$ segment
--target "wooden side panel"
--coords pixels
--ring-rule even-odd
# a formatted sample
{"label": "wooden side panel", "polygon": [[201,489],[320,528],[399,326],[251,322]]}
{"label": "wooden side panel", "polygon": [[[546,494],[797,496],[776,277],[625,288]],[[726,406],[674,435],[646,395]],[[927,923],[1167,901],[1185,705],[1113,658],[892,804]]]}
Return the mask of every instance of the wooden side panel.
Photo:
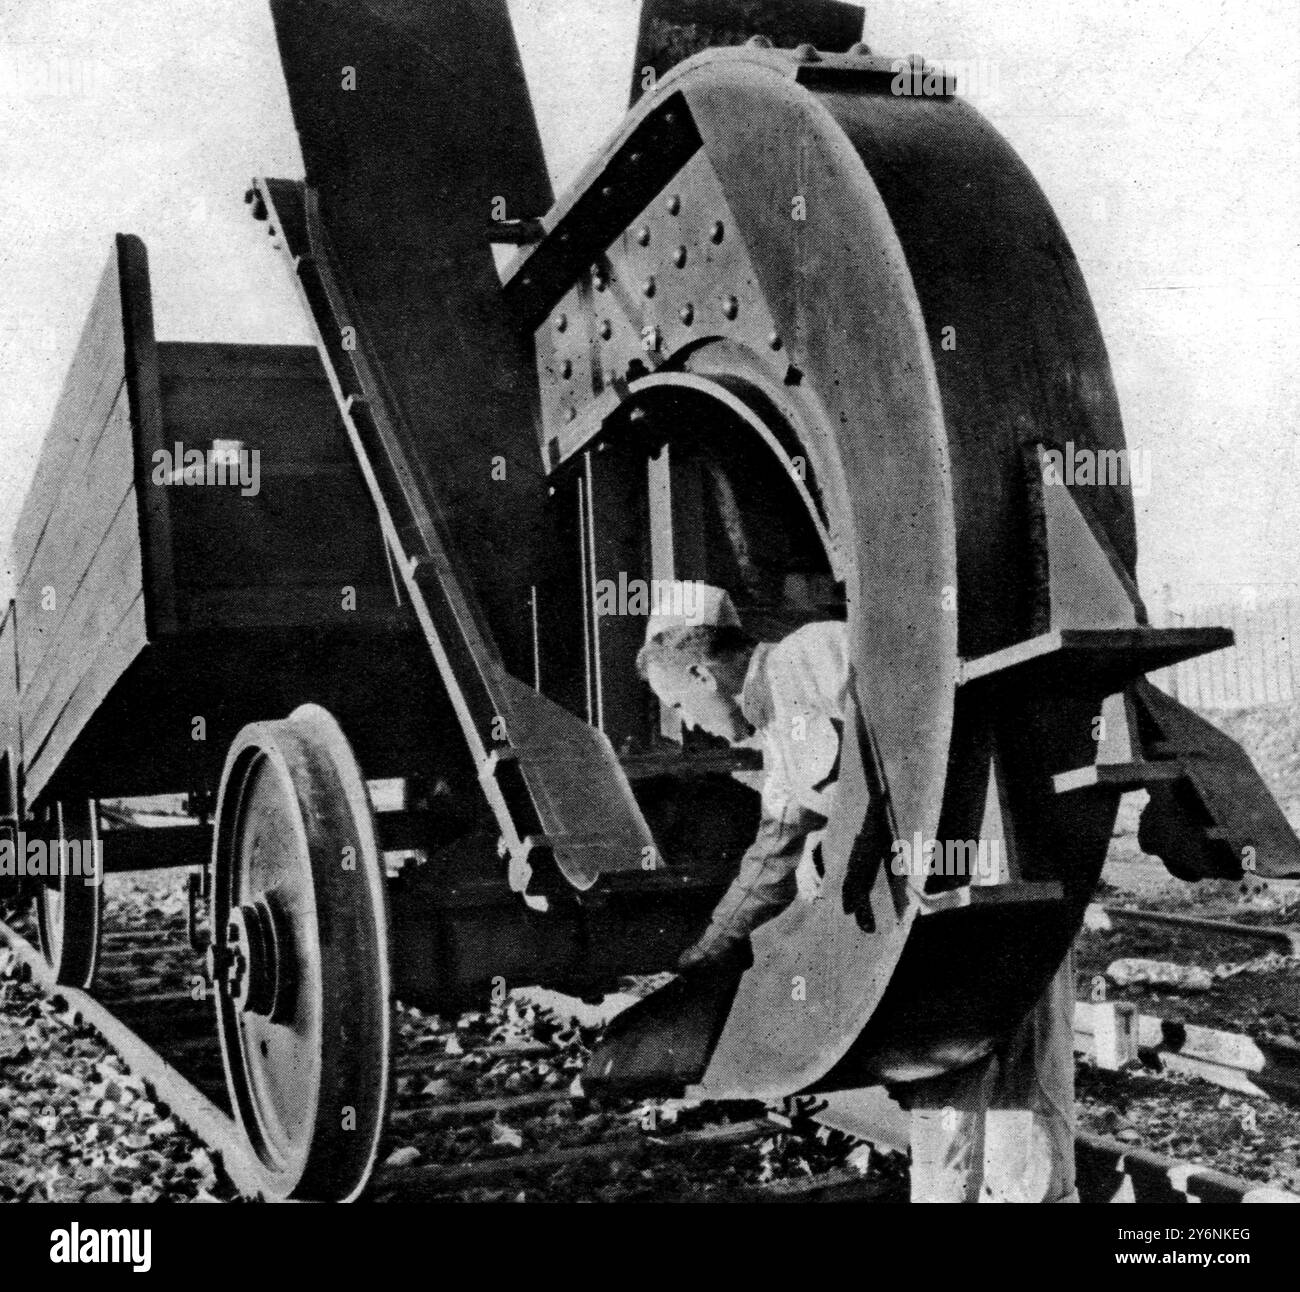
{"label": "wooden side panel", "polygon": [[[47,743],[57,722],[79,729],[90,716],[90,710],[68,712],[70,702],[75,695],[88,696],[92,706],[104,697],[120,671],[104,676],[105,654],[117,657],[125,651],[124,665],[148,643],[144,632],[138,523],[133,496],[128,495],[87,563],[55,631],[46,637],[38,669],[30,676],[24,670],[21,693],[27,756],[31,764],[46,756]],[[39,600],[20,604],[20,614],[31,616],[40,624]],[[65,750],[75,733],[69,730],[57,744]],[[102,677],[102,683],[86,686],[86,678]],[[129,643],[116,640],[124,632],[132,639]]]}
{"label": "wooden side panel", "polygon": [[57,511],[71,465],[86,451],[86,442],[95,442],[107,421],[124,380],[121,310],[117,260],[115,255],[109,261],[87,319],[44,442],[36,473],[17,522],[12,547],[16,581],[22,583],[53,514]]}
{"label": "wooden side panel", "polygon": [[140,527],[133,484],[135,449],[126,377],[122,281],[116,252],[110,259],[75,354],[15,534],[18,709],[21,719],[28,802],[47,784],[59,762],[123,672],[146,645]]}
{"label": "wooden side panel", "polygon": [[[7,673],[0,666],[0,747],[21,732],[28,804],[39,794],[187,787],[211,780],[230,737],[246,721],[280,715],[307,698],[329,703],[356,728],[381,727],[397,751],[422,741],[420,725],[403,731],[380,702],[388,687],[432,713],[426,669],[412,666],[409,616],[397,602],[378,525],[314,348],[155,342],[146,252],[139,239],[120,235],[71,366],[14,539],[19,591],[0,643],[15,659]],[[199,450],[206,465],[218,440],[243,450],[247,483],[178,484],[186,450]],[[212,748],[198,748],[189,734],[196,712],[212,723]],[[375,765],[388,751],[372,739],[366,751]]]}
{"label": "wooden side panel", "polygon": [[199,451],[207,462],[218,440],[235,447],[240,467],[222,484],[161,483],[158,472],[140,484],[143,491],[169,494],[177,616],[183,630],[305,625],[320,628],[392,623],[397,605],[377,519],[314,348],[165,343],[158,346],[162,416],[171,457]]}
{"label": "wooden side panel", "polygon": [[16,778],[16,770],[21,761],[21,729],[19,717],[15,609],[11,601],[0,618],[0,779],[0,813],[13,810],[15,805],[9,802],[11,777]]}

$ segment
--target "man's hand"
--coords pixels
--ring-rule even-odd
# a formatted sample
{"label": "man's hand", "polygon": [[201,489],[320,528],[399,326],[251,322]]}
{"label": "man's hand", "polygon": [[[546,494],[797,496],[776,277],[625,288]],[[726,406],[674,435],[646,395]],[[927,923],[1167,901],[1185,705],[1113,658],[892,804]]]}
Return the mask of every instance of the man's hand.
{"label": "man's hand", "polygon": [[822,894],[824,870],[821,854],[821,847],[825,831],[820,829],[809,834],[805,842],[801,858],[796,870],[796,884],[799,897],[804,901],[811,902],[819,899]]}

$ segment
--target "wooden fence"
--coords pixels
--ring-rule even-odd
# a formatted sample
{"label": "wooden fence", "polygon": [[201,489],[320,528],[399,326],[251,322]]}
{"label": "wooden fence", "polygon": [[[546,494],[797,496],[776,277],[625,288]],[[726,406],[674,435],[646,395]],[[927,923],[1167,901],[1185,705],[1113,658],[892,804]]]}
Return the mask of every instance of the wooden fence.
{"label": "wooden fence", "polygon": [[1293,703],[1300,694],[1297,678],[1300,666],[1295,643],[1300,639],[1300,595],[1263,601],[1236,600],[1166,608],[1162,614],[1153,606],[1153,621],[1166,626],[1225,626],[1235,631],[1235,646],[1150,675],[1156,684],[1189,706],[1202,710],[1221,710]]}

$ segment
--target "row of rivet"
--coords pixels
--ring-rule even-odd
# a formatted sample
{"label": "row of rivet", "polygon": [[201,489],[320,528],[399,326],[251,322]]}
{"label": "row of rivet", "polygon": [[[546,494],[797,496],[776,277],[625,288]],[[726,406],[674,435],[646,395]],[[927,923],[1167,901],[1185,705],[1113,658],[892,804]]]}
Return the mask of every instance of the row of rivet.
{"label": "row of rivet", "polygon": [[[733,294],[722,299],[722,312],[729,321],[738,318],[739,302]],[[819,56],[814,46],[805,44],[794,50],[796,58],[804,62],[818,61]],[[598,291],[605,290],[607,283],[602,266],[594,265],[591,270],[593,287]],[[725,236],[725,227],[722,221],[716,219],[710,227],[710,240],[716,245],[721,244]],[[695,313],[693,305],[687,301],[679,310],[679,317],[684,325],[690,326],[694,322]],[[681,196],[672,193],[666,200],[665,206],[670,215],[677,216],[681,210]],[[643,248],[651,243],[651,230],[643,224],[635,233],[635,241]],[[687,247],[679,244],[672,259],[677,268],[684,268],[688,258]],[[601,339],[608,340],[612,337],[612,323],[606,318],[598,325]],[[651,276],[644,281],[642,291],[647,298],[654,296],[656,288],[655,279]],[[872,51],[860,41],[848,51],[850,55],[869,56]],[[774,352],[782,349],[782,339],[774,332],[768,336],[768,345]],[[571,379],[573,371],[572,361],[566,358],[560,366],[563,379]],[[753,46],[770,49],[772,43],[763,37],[756,37],[747,42]],[[568,327],[567,315],[561,313],[556,320],[556,331],[563,333]],[[576,408],[570,405],[565,407],[565,420],[571,422],[577,418]],[[601,197],[611,199],[615,190],[607,185],[601,188]],[[633,154],[631,159],[634,165],[641,160],[639,154]],[[526,287],[531,281],[531,276],[525,275],[523,280]],[[665,119],[672,123],[673,115],[668,114]]]}
{"label": "row of rivet", "polygon": [[[793,52],[797,61],[808,63],[820,61],[821,56],[813,44],[805,42],[798,45]],[[860,41],[854,43],[847,52],[851,57],[870,57],[872,52],[866,43]],[[748,46],[761,49],[773,49],[772,41],[764,35],[755,35],[746,42]]]}
{"label": "row of rivet", "polygon": [[[739,311],[739,300],[733,295],[722,297],[721,308],[724,315],[728,320],[735,320]],[[681,308],[679,315],[683,323],[690,324],[694,316],[694,306],[688,301]],[[602,339],[609,340],[612,334],[611,321],[607,318],[600,321],[599,332]],[[656,287],[654,279],[649,277],[643,286],[644,294],[648,297],[654,297]],[[556,331],[562,333],[568,329],[568,319],[566,314],[560,314],[556,321]],[[567,378],[571,375],[572,365],[566,358],[562,365],[562,375]]]}
{"label": "row of rivet", "polygon": [[[736,320],[739,312],[739,301],[733,294],[722,299],[722,313],[730,321]],[[598,291],[604,291],[607,285],[603,268],[598,264],[591,267],[592,285]],[[710,227],[710,240],[716,245],[721,244],[725,237],[725,226],[721,220],[715,220]],[[692,302],[687,302],[679,309],[679,317],[683,325],[690,326],[696,317]],[[680,214],[682,203],[679,195],[673,194],[666,199],[665,206],[669,214],[675,216]],[[678,268],[684,268],[688,259],[687,246],[679,244],[673,255],[673,263]],[[651,232],[649,226],[643,225],[635,233],[635,241],[642,247],[648,246],[651,240]],[[642,283],[642,292],[649,299],[655,295],[657,287],[654,277],[649,275]],[[603,341],[612,337],[612,325],[609,319],[602,319],[598,330]],[[573,364],[568,358],[561,363],[561,376],[566,380],[572,378]],[[556,319],[556,331],[563,333],[568,329],[568,317],[562,313]],[[782,342],[776,333],[772,333],[767,340],[771,349],[780,350]],[[571,405],[565,408],[566,421],[574,421],[577,412]],[[612,191],[606,187],[601,194],[607,197],[612,196]]]}

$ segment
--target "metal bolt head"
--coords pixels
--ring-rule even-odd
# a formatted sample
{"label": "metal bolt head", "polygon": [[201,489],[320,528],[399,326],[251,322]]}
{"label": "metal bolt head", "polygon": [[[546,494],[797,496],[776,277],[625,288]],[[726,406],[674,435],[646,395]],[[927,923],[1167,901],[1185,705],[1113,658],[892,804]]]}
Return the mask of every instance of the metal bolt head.
{"label": "metal bolt head", "polygon": [[648,298],[654,296],[656,289],[655,279],[651,276],[646,279],[642,286],[643,294]]}
{"label": "metal bolt head", "polygon": [[563,378],[568,379],[572,376],[573,366],[571,360],[565,359],[561,365],[561,374]]}
{"label": "metal bolt head", "polygon": [[568,324],[567,314],[562,313],[556,318],[556,331],[562,333],[566,331]]}
{"label": "metal bolt head", "polygon": [[856,57],[870,57],[872,52],[868,45],[864,42],[859,41],[854,43],[848,51],[848,55]]}
{"label": "metal bolt head", "polygon": [[679,316],[683,324],[688,326],[693,322],[694,312],[692,304],[688,302],[681,307],[679,312]]}
{"label": "metal bolt head", "polygon": [[681,205],[681,201],[679,196],[675,194],[667,198],[666,207],[669,214],[675,216],[680,213]]}
{"label": "metal bolt head", "polygon": [[747,47],[762,49],[768,49],[772,48],[772,42],[766,35],[756,34],[748,39],[746,43]]}
{"label": "metal bolt head", "polygon": [[782,347],[782,338],[775,332],[771,332],[768,338],[768,345],[774,351],[779,351]]}
{"label": "metal bolt head", "polygon": [[805,63],[811,63],[820,61],[820,56],[815,47],[810,43],[805,42],[798,45],[794,51],[795,58],[800,62]]}
{"label": "metal bolt head", "polygon": [[603,319],[600,325],[599,330],[601,338],[606,340],[610,339],[612,332],[612,326],[609,319]]}
{"label": "metal bolt head", "polygon": [[566,422],[573,422],[576,418],[576,410],[571,405],[565,409],[565,418]]}
{"label": "metal bolt head", "polygon": [[638,244],[644,247],[649,244],[651,237],[650,231],[648,227],[643,225],[638,230],[635,236]]}
{"label": "metal bolt head", "polygon": [[723,298],[722,307],[724,316],[729,320],[733,320],[737,317],[739,305],[737,298],[731,294]]}
{"label": "metal bolt head", "polygon": [[603,267],[598,264],[592,266],[591,275],[593,286],[597,291],[603,291],[606,287],[606,280]]}
{"label": "metal bolt head", "polygon": [[684,267],[687,261],[687,249],[684,245],[680,245],[674,253],[673,260],[674,265],[679,268]]}
{"label": "metal bolt head", "polygon": [[722,221],[718,220],[713,222],[710,231],[710,238],[713,243],[719,244],[723,241],[725,234],[725,229]]}
{"label": "metal bolt head", "polygon": [[233,947],[228,949],[225,973],[225,979],[231,995],[239,995],[248,969],[247,960],[239,949]]}

